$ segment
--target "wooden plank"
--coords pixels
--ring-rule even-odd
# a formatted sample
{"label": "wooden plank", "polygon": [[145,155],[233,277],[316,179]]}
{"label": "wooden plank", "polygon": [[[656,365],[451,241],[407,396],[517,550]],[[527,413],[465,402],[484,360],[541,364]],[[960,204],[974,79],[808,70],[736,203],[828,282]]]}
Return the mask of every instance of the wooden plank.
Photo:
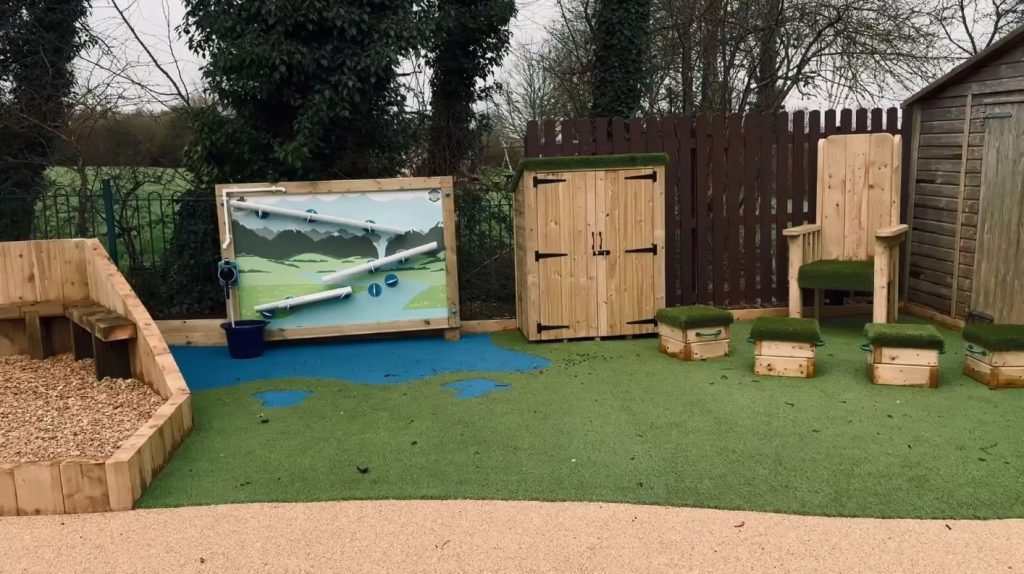
{"label": "wooden plank", "polygon": [[65,511],[70,514],[77,513],[105,512],[110,510],[110,505],[104,461],[94,460],[69,459],[61,462],[59,468]]}
{"label": "wooden plank", "polygon": [[711,253],[710,244],[712,236],[711,220],[709,212],[710,192],[712,178],[711,165],[712,142],[709,133],[712,119],[706,114],[697,116],[696,127],[696,161],[693,166],[696,177],[696,185],[693,196],[696,223],[694,271],[696,285],[695,294],[696,302],[706,304],[711,303],[709,268],[711,264]]}
{"label": "wooden plank", "polygon": [[9,516],[18,516],[17,490],[13,470],[16,465],[7,463],[0,463],[0,517]]}
{"label": "wooden plank", "polygon": [[875,251],[874,231],[898,223],[892,219],[890,206],[894,194],[892,172],[892,156],[893,140],[888,134],[874,134],[869,137],[868,145],[869,149],[868,166],[868,193],[864,207],[867,211],[865,226],[866,235],[862,260],[874,257]]}
{"label": "wooden plank", "polygon": [[558,156],[557,151],[558,147],[556,131],[557,128],[556,121],[551,119],[547,119],[543,121],[542,127],[543,131],[542,152],[544,157]]}
{"label": "wooden plank", "polygon": [[789,357],[757,356],[755,359],[754,374],[762,376],[788,377],[803,378],[813,378],[815,370],[815,359]]}
{"label": "wooden plank", "polygon": [[713,114],[711,128],[711,165],[712,175],[710,183],[710,196],[708,200],[710,218],[712,223],[711,275],[713,304],[720,306],[725,304],[725,289],[727,281],[727,268],[725,264],[726,245],[729,241],[727,224],[728,216],[725,210],[725,204],[727,193],[727,184],[726,159],[728,137],[725,118],[722,114]]}
{"label": "wooden plank", "polygon": [[644,123],[642,118],[635,117],[630,119],[629,126],[629,149],[630,153],[642,153],[646,151],[646,145],[644,129]]}
{"label": "wooden plank", "polygon": [[807,163],[807,135],[805,131],[806,116],[803,110],[794,112],[793,117],[792,138],[792,164],[793,168],[792,187],[792,216],[790,222],[792,226],[799,225],[810,222],[806,204],[807,200],[807,169],[813,162]]}
{"label": "wooden plank", "polygon": [[540,138],[539,125],[537,120],[528,120],[524,140],[524,156],[530,158],[539,157],[540,153]]}
{"label": "wooden plank", "polygon": [[608,155],[613,153],[613,148],[610,136],[610,127],[608,118],[597,118],[595,121],[595,131],[596,151],[597,155]]}
{"label": "wooden plank", "polygon": [[818,144],[822,136],[821,129],[821,114],[816,109],[809,114],[807,153],[807,163],[809,171],[807,179],[807,184],[809,189],[808,196],[807,221],[820,223],[817,206],[820,179],[819,178],[819,163],[817,159],[819,150]]}
{"label": "wooden plank", "polygon": [[64,514],[65,510],[60,474],[59,462],[46,461],[48,462],[32,462],[19,464],[12,470],[17,491],[18,513],[22,516]]}
{"label": "wooden plank", "polygon": [[884,385],[914,387],[934,388],[938,387],[938,367],[882,364],[869,365],[869,370],[871,374],[871,382],[876,385]]}
{"label": "wooden plank", "polygon": [[129,354],[129,349],[127,341],[115,341],[107,342],[93,337],[93,356],[95,363],[97,379],[101,380],[107,377],[121,379],[127,379],[133,376]]}
{"label": "wooden plank", "polygon": [[[956,232],[954,244],[959,244],[962,231],[962,222],[964,195],[966,184],[966,179],[969,160],[967,160],[967,149],[971,131],[971,123],[970,119],[973,99],[973,94],[968,94],[965,106],[965,119],[962,126],[963,136],[962,158],[960,162],[960,179],[956,212]],[[954,254],[953,269],[954,285],[958,277],[960,260],[960,254],[957,250]],[[956,316],[957,295],[954,291],[950,305],[950,316]]]}
{"label": "wooden plank", "polygon": [[821,259],[840,259],[844,256],[846,204],[845,197],[847,183],[846,160],[847,138],[830,138],[820,142],[819,178],[820,182],[817,220],[821,227]]}
{"label": "wooden plank", "polygon": [[792,138],[788,113],[782,112],[776,115],[776,135],[775,206],[775,230],[773,240],[775,255],[774,273],[775,277],[775,299],[780,301],[786,298],[788,287],[788,277],[781,271],[787,269],[788,256],[784,238],[782,234],[783,230],[788,227],[792,220],[790,212],[791,191],[793,179],[790,163],[790,142]]}
{"label": "wooden plank", "polygon": [[612,118],[611,122],[612,130],[612,153],[617,154],[624,154],[629,152],[629,143],[626,136],[626,124],[624,118]]}
{"label": "wooden plank", "polygon": [[759,221],[759,241],[758,258],[760,262],[759,274],[760,278],[758,300],[763,304],[774,299],[773,264],[774,259],[773,255],[774,237],[772,226],[774,219],[772,212],[772,204],[775,197],[773,165],[772,158],[775,141],[774,130],[774,114],[766,113],[761,115],[761,149],[759,159],[759,181],[758,190],[760,202]]}
{"label": "wooden plank", "polygon": [[724,326],[688,329],[682,332],[682,336],[681,340],[688,343],[699,343],[729,340],[730,336],[730,330],[729,326],[723,325]]}
{"label": "wooden plank", "polygon": [[743,216],[744,226],[742,231],[743,251],[743,260],[744,303],[753,305],[757,299],[756,289],[758,273],[757,256],[757,196],[758,162],[760,155],[760,137],[761,127],[760,116],[753,114],[746,114],[744,124],[744,147]]}
{"label": "wooden plank", "polygon": [[678,207],[681,220],[679,261],[681,265],[686,265],[691,271],[680,275],[680,304],[693,304],[697,302],[695,277],[692,270],[695,259],[694,242],[695,221],[694,216],[694,201],[697,193],[694,187],[695,175],[694,155],[697,143],[694,139],[694,126],[692,118],[687,117],[679,122],[677,132],[680,136],[680,165],[677,175],[679,200]]}
{"label": "wooden plank", "polygon": [[34,311],[30,311],[25,314],[26,338],[29,350],[29,356],[34,359],[41,360],[46,358],[52,355],[49,333],[44,330],[42,321],[38,313]]}
{"label": "wooden plank", "polygon": [[690,360],[695,360],[699,361],[728,356],[730,343],[727,339],[720,341],[714,341],[699,343],[688,343],[689,354]]}
{"label": "wooden plank", "polygon": [[885,347],[873,347],[873,362],[876,364],[887,364],[921,366],[939,366],[939,354],[937,350],[931,349],[905,348]]}
{"label": "wooden plank", "polygon": [[[859,135],[846,137],[845,169],[844,214],[842,222],[843,227],[840,258],[844,260],[864,260],[868,258],[868,243],[873,241],[873,237],[868,236],[869,221],[868,206],[871,196],[869,173],[871,144],[871,135]],[[886,214],[888,214],[888,201],[884,204]],[[888,179],[889,175],[887,171],[881,174]],[[880,136],[883,140],[888,136]]]}
{"label": "wooden plank", "polygon": [[780,341],[757,341],[755,345],[755,353],[760,356],[785,357],[808,358],[813,359],[815,356],[815,345],[807,343],[799,343]]}
{"label": "wooden plank", "polygon": [[662,220],[664,224],[664,235],[665,247],[663,260],[665,273],[665,297],[667,306],[677,306],[681,304],[681,289],[679,284],[681,271],[680,249],[679,245],[681,229],[681,215],[677,213],[679,206],[679,189],[678,174],[681,162],[680,141],[682,137],[677,131],[676,117],[669,116],[663,119],[662,130],[663,148],[669,156],[669,162],[665,169],[664,202],[662,209]]}
{"label": "wooden plank", "polygon": [[[650,206],[651,220],[650,226],[653,237],[652,241],[657,251],[652,260],[654,279],[653,290],[653,304],[650,316],[654,317],[658,309],[665,307],[667,302],[666,289],[666,252],[665,248],[666,238],[665,222],[666,218],[664,209],[665,205],[665,184],[667,180],[666,169],[662,167],[655,167],[657,179],[651,185],[651,202]],[[653,327],[646,332],[652,332],[656,329]]]}

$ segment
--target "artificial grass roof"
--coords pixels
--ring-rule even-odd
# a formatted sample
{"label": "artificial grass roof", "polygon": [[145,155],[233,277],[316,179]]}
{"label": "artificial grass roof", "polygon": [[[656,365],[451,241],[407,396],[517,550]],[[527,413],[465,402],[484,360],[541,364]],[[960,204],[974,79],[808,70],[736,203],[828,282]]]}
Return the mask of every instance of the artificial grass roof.
{"label": "artificial grass roof", "polygon": [[515,189],[524,172],[546,172],[569,171],[642,168],[668,165],[668,155],[664,153],[632,153],[632,154],[531,158],[523,159],[511,183],[511,189]]}
{"label": "artificial grass roof", "polygon": [[1015,351],[1024,351],[1024,325],[1001,324],[969,324],[963,329],[962,336],[965,341],[984,347],[988,351],[1002,352]]}
{"label": "artificial grass roof", "polygon": [[798,283],[801,288],[812,289],[830,289],[856,291],[874,292],[874,270],[872,261],[856,261],[822,260],[802,265],[799,270]]}
{"label": "artificial grass roof", "polygon": [[659,323],[685,330],[689,329],[730,325],[733,321],[733,317],[730,312],[706,305],[693,305],[660,309],[656,314],[656,318]]}
{"label": "artificial grass roof", "polygon": [[755,320],[751,330],[751,338],[757,341],[767,340],[806,343],[817,343],[821,338],[820,328],[817,319],[809,318],[765,317],[760,317]]}
{"label": "artificial grass roof", "polygon": [[864,326],[864,335],[872,346],[883,347],[934,349],[940,351],[944,349],[944,341],[938,330],[933,325],[917,324],[891,324],[871,323]]}

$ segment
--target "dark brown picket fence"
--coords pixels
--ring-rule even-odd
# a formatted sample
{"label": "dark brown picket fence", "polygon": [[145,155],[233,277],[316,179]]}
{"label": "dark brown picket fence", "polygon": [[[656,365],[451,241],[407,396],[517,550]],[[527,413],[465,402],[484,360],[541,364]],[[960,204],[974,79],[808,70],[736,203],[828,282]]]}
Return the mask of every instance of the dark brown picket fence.
{"label": "dark brown picket fence", "polygon": [[[656,118],[573,119],[530,121],[524,142],[526,157],[583,156],[664,151],[669,156],[666,190],[666,296],[668,306],[701,303],[733,308],[785,306],[788,292],[787,249],[782,233],[786,227],[816,220],[817,140],[838,133],[902,133],[900,110],[874,108],[782,113],[710,114]],[[904,142],[904,166],[909,166],[909,142]]]}

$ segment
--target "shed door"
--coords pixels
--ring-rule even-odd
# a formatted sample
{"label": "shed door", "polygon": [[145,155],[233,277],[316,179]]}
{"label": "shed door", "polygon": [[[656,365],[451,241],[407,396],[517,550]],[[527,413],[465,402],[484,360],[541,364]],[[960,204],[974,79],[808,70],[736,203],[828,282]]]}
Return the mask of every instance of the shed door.
{"label": "shed door", "polygon": [[599,313],[601,317],[601,333],[608,336],[653,333],[656,329],[654,321],[656,310],[655,266],[661,253],[655,233],[655,186],[656,170],[648,168],[605,172],[606,184],[599,200],[598,212],[600,221],[598,228],[599,247],[606,255],[598,258],[599,300]]}
{"label": "shed door", "polygon": [[530,263],[537,266],[538,286],[537,292],[539,321],[531,327],[544,339],[560,339],[599,336],[597,313],[596,280],[596,263],[591,247],[597,239],[594,225],[596,204],[596,174],[592,172],[538,173],[536,179],[528,184],[536,184],[531,191],[536,194],[537,216],[537,252],[527,255],[534,258]]}
{"label": "shed door", "polygon": [[987,106],[982,173],[981,201],[978,218],[978,234],[973,282],[972,308],[993,315],[997,323],[1024,323],[1024,259],[1021,255],[1024,251],[1024,164],[1021,160],[1021,147],[1024,143],[1024,104]]}

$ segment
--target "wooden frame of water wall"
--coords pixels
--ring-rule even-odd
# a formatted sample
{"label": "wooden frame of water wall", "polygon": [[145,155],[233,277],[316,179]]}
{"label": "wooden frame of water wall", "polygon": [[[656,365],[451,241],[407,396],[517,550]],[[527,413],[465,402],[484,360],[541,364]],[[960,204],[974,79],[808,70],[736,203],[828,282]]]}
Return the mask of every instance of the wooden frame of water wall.
{"label": "wooden frame of water wall", "polygon": [[0,356],[24,354],[39,358],[51,354],[83,351],[80,341],[91,337],[104,358],[97,357],[97,368],[104,360],[149,387],[165,401],[135,433],[126,439],[109,458],[0,462],[0,516],[78,513],[131,509],[193,427],[190,393],[165,341],[152,318],[97,239],[0,242]]}

